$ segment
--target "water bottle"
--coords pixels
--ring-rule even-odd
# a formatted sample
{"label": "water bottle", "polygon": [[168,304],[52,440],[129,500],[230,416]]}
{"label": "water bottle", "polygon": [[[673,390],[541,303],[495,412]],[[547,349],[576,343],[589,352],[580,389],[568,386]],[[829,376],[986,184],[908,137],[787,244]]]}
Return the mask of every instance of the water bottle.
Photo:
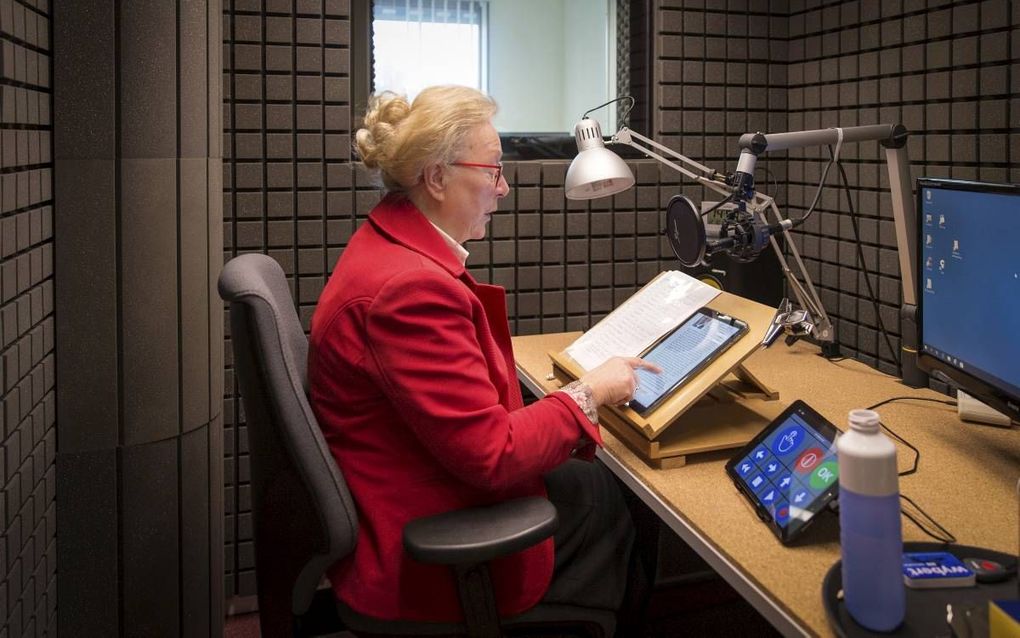
{"label": "water bottle", "polygon": [[843,590],[845,603],[850,614],[861,626],[873,631],[892,631],[902,622],[905,614],[905,594],[902,576],[902,534],[895,444],[879,429],[879,414],[870,410],[852,410],[849,414],[849,430],[837,440]]}

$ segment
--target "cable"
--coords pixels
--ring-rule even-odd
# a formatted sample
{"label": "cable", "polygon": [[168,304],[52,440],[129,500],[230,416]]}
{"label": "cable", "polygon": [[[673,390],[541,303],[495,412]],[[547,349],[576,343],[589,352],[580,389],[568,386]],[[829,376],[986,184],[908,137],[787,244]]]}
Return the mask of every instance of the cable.
{"label": "cable", "polygon": [[827,177],[828,172],[833,163],[833,158],[835,155],[831,146],[829,146],[830,155],[830,159],[825,166],[813,200],[807,212],[799,219],[794,221],[793,226],[795,228],[803,224],[813,213],[817,205]]}
{"label": "cable", "polygon": [[[937,541],[948,544],[957,542],[956,537],[944,527],[936,521],[909,497],[901,493],[900,498],[912,507],[916,509],[916,512],[909,511],[905,508],[901,508],[902,514],[912,522],[923,532]],[[928,525],[935,530],[930,529]]]}
{"label": "cable", "polygon": [[[929,515],[909,497],[901,493],[900,498],[914,508],[916,512],[909,511],[905,508],[901,508],[902,513],[923,532],[936,540],[947,544],[956,542],[956,537],[947,530]],[[917,472],[921,451],[880,421],[880,425],[895,439],[913,451],[915,456],[911,468],[899,473],[899,476],[907,476]],[[899,396],[885,399],[865,409],[874,410],[884,405],[897,401],[915,400],[955,406],[957,401],[922,397]]]}
{"label": "cable", "polygon": [[898,396],[887,399],[867,408],[869,410],[875,410],[884,405],[897,401],[910,400],[940,403],[954,407],[958,404],[955,400],[949,399],[940,399],[925,397],[902,396]]}
{"label": "cable", "polygon": [[620,101],[627,100],[629,103],[625,112],[616,119],[620,122],[624,122],[634,108],[636,101],[632,96],[627,95],[623,96],[620,96],[590,109],[582,115],[582,119],[586,118],[588,114],[601,108]]}
{"label": "cable", "polygon": [[629,104],[626,111],[618,118],[618,122],[626,122],[629,115],[635,106],[636,101],[633,97],[629,96],[624,96],[629,99]]}
{"label": "cable", "polygon": [[916,473],[919,464],[920,454],[919,450],[905,439],[896,433],[881,421],[879,421],[880,426],[888,432],[891,436],[914,452],[914,456],[911,468],[897,474],[900,476],[907,476]]}
{"label": "cable", "polygon": [[735,193],[731,193],[725,198],[708,209],[700,213],[700,216],[705,217],[710,213],[716,210],[722,206],[732,201],[735,197]]}
{"label": "cable", "polygon": [[[899,476],[905,476],[913,474],[917,471],[920,457],[920,451],[908,441],[899,435],[881,421],[880,426],[884,429],[895,439],[914,452],[914,457],[911,468],[899,473]],[[898,396],[887,399],[867,408],[869,410],[874,410],[882,406],[895,401],[906,400],[914,400],[941,403],[955,406],[956,402],[952,400],[946,400],[923,397]]]}
{"label": "cable", "polygon": [[772,171],[768,169],[766,165],[760,165],[757,167],[765,171],[767,178],[771,180],[774,190],[772,199],[778,204],[781,199],[779,196],[780,184],[775,176]]}
{"label": "cable", "polygon": [[901,361],[897,351],[893,347],[890,335],[885,326],[880,311],[878,302],[871,284],[871,276],[864,258],[862,242],[861,242],[856,212],[852,200],[849,183],[844,167],[836,158],[836,154],[832,154],[843,183],[848,207],[853,230],[858,261],[864,274],[864,278],[869,298],[873,306],[879,328],[897,368],[901,367]]}

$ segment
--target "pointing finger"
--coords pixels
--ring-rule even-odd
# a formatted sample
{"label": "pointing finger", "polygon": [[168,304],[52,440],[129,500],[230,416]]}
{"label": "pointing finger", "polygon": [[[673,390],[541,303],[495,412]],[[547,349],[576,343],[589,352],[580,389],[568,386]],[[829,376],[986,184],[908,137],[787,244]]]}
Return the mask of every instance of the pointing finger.
{"label": "pointing finger", "polygon": [[627,358],[627,362],[635,369],[645,369],[655,373],[661,373],[662,369],[654,363],[648,362],[636,357]]}

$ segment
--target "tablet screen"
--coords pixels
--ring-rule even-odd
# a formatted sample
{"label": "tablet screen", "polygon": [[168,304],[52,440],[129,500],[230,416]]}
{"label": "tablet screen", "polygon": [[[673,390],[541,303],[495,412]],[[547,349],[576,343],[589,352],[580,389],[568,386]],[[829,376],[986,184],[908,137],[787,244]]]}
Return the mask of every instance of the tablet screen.
{"label": "tablet screen", "polygon": [[727,465],[727,470],[742,492],[752,501],[761,517],[766,520],[783,541],[791,540],[836,494],[838,487],[838,471],[835,441],[838,429],[802,401],[797,401],[766,428],[733,459]]}
{"label": "tablet screen", "polygon": [[642,358],[663,368],[660,374],[641,369],[636,370],[638,386],[629,405],[639,413],[648,412],[666,396],[728,347],[748,329],[745,323],[703,307],[644,354]]}

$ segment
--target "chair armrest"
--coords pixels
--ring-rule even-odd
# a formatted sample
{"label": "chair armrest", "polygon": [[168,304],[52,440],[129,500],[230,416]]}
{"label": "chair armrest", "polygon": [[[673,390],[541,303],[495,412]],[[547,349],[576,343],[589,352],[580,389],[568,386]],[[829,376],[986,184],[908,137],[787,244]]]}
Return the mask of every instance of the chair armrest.
{"label": "chair armrest", "polygon": [[551,502],[541,496],[512,500],[494,505],[454,511],[418,519],[407,524],[403,531],[404,548],[413,559],[426,563],[449,565],[468,565],[482,563],[526,549],[550,537],[556,530],[558,523],[557,511]]}

